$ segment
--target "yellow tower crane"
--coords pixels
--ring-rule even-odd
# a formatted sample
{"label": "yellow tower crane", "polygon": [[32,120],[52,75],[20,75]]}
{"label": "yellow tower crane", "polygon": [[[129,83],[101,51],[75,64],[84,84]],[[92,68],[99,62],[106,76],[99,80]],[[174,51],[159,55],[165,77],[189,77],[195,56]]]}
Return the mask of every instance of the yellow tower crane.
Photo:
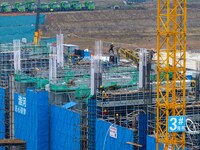
{"label": "yellow tower crane", "polygon": [[[172,150],[176,150],[180,149],[184,150],[185,146],[185,132],[169,132],[168,121],[169,116],[185,116],[186,100],[185,93],[186,85],[185,81],[186,77],[186,22],[187,12],[186,0],[158,0],[157,19],[157,89],[156,112],[156,149],[158,150],[160,145],[162,145],[163,149],[168,150],[170,146]],[[171,80],[168,76],[171,71],[173,73],[173,77]],[[165,76],[160,74],[165,71]],[[161,84],[164,80],[166,84]]]}
{"label": "yellow tower crane", "polygon": [[35,30],[34,35],[34,39],[33,44],[38,45],[39,43],[39,41],[42,35],[42,31],[39,29],[39,25],[40,13],[40,0],[38,0],[37,6],[36,19]]}

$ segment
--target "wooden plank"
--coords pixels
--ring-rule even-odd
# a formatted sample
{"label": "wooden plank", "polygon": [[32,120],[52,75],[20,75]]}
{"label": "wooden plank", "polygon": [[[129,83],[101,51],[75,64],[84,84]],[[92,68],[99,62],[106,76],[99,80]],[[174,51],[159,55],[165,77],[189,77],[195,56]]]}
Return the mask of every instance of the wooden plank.
{"label": "wooden plank", "polygon": [[25,141],[17,139],[1,139],[0,142],[0,146],[9,146],[20,145],[24,145],[27,143]]}
{"label": "wooden plank", "polygon": [[139,147],[142,147],[142,145],[135,143],[129,142],[125,142],[128,144]]}

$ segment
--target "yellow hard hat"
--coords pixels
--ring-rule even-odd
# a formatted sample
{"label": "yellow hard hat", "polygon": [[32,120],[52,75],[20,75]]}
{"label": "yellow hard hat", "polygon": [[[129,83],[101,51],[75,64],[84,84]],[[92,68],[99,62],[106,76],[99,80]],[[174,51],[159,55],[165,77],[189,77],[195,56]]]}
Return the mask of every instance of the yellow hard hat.
{"label": "yellow hard hat", "polygon": [[118,117],[118,113],[117,112],[116,117]]}

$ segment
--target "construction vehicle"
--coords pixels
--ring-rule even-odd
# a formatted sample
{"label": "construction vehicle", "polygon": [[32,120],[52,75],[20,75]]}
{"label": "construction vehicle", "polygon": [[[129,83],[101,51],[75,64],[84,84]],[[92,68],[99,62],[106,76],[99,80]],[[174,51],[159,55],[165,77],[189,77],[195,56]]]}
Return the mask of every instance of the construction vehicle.
{"label": "construction vehicle", "polygon": [[61,11],[64,11],[72,9],[71,8],[71,6],[69,2],[67,1],[64,1],[60,2],[60,7]]}
{"label": "construction vehicle", "polygon": [[92,1],[85,1],[84,5],[86,10],[94,10],[95,8],[95,3]]}
{"label": "construction vehicle", "polygon": [[[55,11],[53,12],[60,11],[67,11],[72,10],[70,11],[89,10],[95,10],[95,4],[93,1],[87,0],[82,4],[79,0],[72,0],[71,2],[67,1],[55,2],[56,1],[47,3],[45,2],[41,3],[40,7],[40,11],[42,12],[46,12]],[[6,13],[11,12],[35,12],[37,8],[37,6],[34,0],[27,0],[29,1],[23,3],[21,2],[17,2],[13,4],[15,5],[8,4],[10,3],[5,2],[0,5],[0,12]]]}
{"label": "construction vehicle", "polygon": [[51,2],[50,1],[49,6],[51,12],[56,11],[60,11],[60,6],[58,2]]}
{"label": "construction vehicle", "polygon": [[137,51],[135,50],[131,50],[122,48],[118,48],[120,49],[117,49],[117,53],[123,57],[123,58],[131,60],[135,62],[135,64],[139,64],[139,55]]}
{"label": "construction vehicle", "polygon": [[71,9],[73,10],[77,10],[77,11],[82,9],[82,4],[78,1],[80,0],[75,0],[71,1]]}
{"label": "construction vehicle", "polygon": [[26,12],[32,12],[36,11],[37,7],[37,5],[32,1],[28,2],[26,2],[25,5]]}
{"label": "construction vehicle", "polygon": [[2,3],[0,6],[0,12],[6,13],[11,12],[12,12],[12,6],[8,3]]}
{"label": "construction vehicle", "polygon": [[44,3],[41,3],[40,7],[40,11],[43,12],[49,12],[50,10],[49,5],[47,3],[43,2]]}
{"label": "construction vehicle", "polygon": [[24,4],[20,2],[16,2],[14,5],[13,11],[16,12],[25,12],[26,11],[25,4]]}

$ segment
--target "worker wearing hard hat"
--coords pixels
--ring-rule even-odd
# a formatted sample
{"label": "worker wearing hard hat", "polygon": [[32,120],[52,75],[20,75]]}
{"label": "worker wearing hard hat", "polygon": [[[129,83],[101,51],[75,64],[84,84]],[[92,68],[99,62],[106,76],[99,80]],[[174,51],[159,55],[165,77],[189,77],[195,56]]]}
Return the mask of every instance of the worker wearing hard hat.
{"label": "worker wearing hard hat", "polygon": [[109,53],[113,52],[112,53],[114,54],[114,46],[112,42],[110,46]]}
{"label": "worker wearing hard hat", "polygon": [[120,120],[118,112],[115,117],[115,123],[118,125],[120,125]]}

